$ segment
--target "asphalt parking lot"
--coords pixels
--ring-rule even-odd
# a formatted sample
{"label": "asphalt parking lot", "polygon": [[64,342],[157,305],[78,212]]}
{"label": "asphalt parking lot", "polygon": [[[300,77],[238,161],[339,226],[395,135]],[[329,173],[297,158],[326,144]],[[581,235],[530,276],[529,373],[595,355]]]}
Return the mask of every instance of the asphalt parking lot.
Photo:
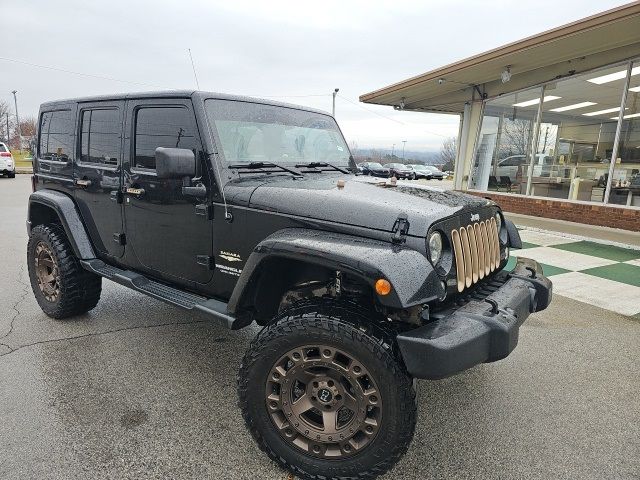
{"label": "asphalt parking lot", "polygon": [[[203,315],[191,314],[105,281],[101,302],[90,314],[67,321],[52,321],[41,312],[32,295],[26,273],[26,201],[30,190],[29,175],[20,175],[14,180],[0,178],[0,251],[3,257],[0,279],[0,479],[133,478],[236,478],[285,479],[287,474],[265,458],[246,432],[236,403],[235,376],[243,350],[256,331],[255,327],[234,333],[209,322]],[[520,345],[507,360],[482,366],[442,381],[418,383],[419,418],[415,437],[407,456],[384,478],[581,479],[640,479],[640,321],[558,296],[548,310],[531,316],[520,331]]]}

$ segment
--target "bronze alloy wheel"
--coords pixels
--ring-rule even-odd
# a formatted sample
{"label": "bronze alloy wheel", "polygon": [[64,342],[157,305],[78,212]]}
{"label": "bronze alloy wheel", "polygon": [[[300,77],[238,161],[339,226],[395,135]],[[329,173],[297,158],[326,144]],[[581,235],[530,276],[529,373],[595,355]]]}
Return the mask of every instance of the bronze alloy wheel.
{"label": "bronze alloy wheel", "polygon": [[311,456],[327,459],[341,459],[362,451],[377,435],[382,419],[382,400],[376,383],[365,367],[351,355],[343,351],[327,345],[306,345],[287,352],[272,366],[266,385],[266,408],[273,423],[286,441]]}
{"label": "bronze alloy wheel", "polygon": [[60,281],[59,270],[53,254],[49,246],[45,243],[41,241],[36,246],[34,259],[37,282],[39,288],[45,298],[50,302],[56,302],[60,293]]}

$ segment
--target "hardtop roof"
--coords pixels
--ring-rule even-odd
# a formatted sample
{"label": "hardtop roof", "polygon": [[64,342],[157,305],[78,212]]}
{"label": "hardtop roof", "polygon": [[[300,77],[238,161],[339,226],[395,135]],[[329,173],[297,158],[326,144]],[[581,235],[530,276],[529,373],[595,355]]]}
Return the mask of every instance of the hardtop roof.
{"label": "hardtop roof", "polygon": [[127,93],[98,95],[72,98],[56,100],[42,103],[40,108],[43,109],[74,103],[85,103],[105,101],[141,99],[166,98],[197,98],[201,100],[210,99],[217,99],[239,101],[264,104],[274,106],[297,109],[325,115],[330,115],[328,112],[304,106],[254,97],[196,90],[188,90],[165,90]]}

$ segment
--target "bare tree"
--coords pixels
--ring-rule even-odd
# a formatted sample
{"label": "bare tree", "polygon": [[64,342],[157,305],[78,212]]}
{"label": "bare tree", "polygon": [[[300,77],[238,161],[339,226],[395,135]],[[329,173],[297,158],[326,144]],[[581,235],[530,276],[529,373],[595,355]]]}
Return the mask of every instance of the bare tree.
{"label": "bare tree", "polygon": [[502,137],[500,143],[500,158],[513,155],[526,155],[529,150],[529,143],[532,130],[532,122],[525,119],[514,119],[516,120],[505,119],[503,124]]}
{"label": "bare tree", "polygon": [[10,114],[10,123],[9,130],[13,124],[11,117],[9,103],[0,99],[0,140],[10,143],[9,142],[10,131],[7,131],[7,114]]}
{"label": "bare tree", "polygon": [[443,141],[440,153],[440,161],[443,165],[442,170],[444,171],[453,170],[454,168],[457,152],[457,137],[450,137]]}
{"label": "bare tree", "polygon": [[20,131],[23,137],[33,137],[36,132],[36,121],[35,117],[26,117],[25,119],[21,120],[20,125]]}

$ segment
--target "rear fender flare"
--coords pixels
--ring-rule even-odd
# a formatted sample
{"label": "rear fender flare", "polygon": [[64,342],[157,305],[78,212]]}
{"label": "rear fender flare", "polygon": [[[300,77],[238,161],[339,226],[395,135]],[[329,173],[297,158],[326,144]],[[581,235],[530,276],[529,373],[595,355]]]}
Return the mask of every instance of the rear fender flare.
{"label": "rear fender flare", "polygon": [[27,225],[28,235],[33,227],[44,222],[40,220],[38,211],[43,207],[49,210],[55,214],[63,227],[77,258],[85,260],[96,258],[95,252],[79,213],[72,198],[61,192],[50,190],[40,190],[31,194],[29,198],[28,216]]}
{"label": "rear fender flare", "polygon": [[228,306],[229,313],[234,314],[240,309],[247,295],[251,295],[255,284],[252,280],[259,274],[261,264],[267,259],[276,257],[300,261],[353,275],[359,278],[375,291],[375,282],[381,278],[387,279],[393,287],[391,293],[385,296],[376,295],[378,300],[384,306],[397,309],[406,308],[425,303],[443,296],[445,291],[428,259],[422,253],[404,246],[400,246],[377,240],[330,232],[304,229],[285,229],[272,234],[257,245],[246,262],[230,298]]}

